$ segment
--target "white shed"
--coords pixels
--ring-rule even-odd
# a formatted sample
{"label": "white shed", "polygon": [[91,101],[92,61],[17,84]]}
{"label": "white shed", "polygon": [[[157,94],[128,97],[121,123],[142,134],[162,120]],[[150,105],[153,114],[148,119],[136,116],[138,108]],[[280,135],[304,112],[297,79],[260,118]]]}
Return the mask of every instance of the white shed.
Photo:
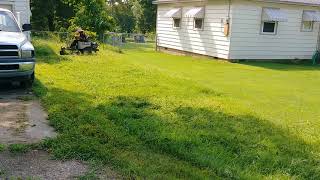
{"label": "white shed", "polygon": [[30,0],[0,0],[0,8],[2,8],[7,9],[13,12],[18,20],[20,21],[20,25],[25,24],[30,24],[31,11],[30,6]]}
{"label": "white shed", "polygon": [[158,0],[153,2],[158,5],[157,24],[157,44],[160,49],[172,50],[181,52],[185,52],[203,55],[225,59],[236,60],[246,59],[251,60],[270,60],[293,59],[311,59],[313,55],[319,46],[320,0]]}

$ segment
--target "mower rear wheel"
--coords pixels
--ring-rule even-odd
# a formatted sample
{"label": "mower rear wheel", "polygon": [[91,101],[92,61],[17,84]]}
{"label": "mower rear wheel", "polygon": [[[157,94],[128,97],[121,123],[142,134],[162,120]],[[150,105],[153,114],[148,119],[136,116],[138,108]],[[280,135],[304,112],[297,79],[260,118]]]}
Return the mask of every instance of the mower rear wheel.
{"label": "mower rear wheel", "polygon": [[66,55],[67,54],[65,50],[65,48],[62,48],[60,51],[60,55]]}

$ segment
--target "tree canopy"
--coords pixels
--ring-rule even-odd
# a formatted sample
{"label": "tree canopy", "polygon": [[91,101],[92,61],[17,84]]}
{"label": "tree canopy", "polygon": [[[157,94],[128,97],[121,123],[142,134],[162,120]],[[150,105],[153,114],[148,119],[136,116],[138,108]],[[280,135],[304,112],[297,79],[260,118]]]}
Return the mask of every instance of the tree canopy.
{"label": "tree canopy", "polygon": [[35,30],[50,31],[63,31],[75,29],[77,27],[100,34],[108,31],[123,32],[130,33],[135,32],[146,33],[155,31],[156,7],[152,4],[152,0],[78,0],[31,0],[32,20],[32,24]]}

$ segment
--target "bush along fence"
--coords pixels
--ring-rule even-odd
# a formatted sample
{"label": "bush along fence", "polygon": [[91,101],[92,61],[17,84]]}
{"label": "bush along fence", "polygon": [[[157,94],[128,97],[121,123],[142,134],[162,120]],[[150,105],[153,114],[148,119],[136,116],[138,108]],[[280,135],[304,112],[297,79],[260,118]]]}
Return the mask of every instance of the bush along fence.
{"label": "bush along fence", "polygon": [[[108,44],[114,46],[120,47],[126,44],[127,43],[155,43],[156,41],[156,35],[152,33],[148,34],[128,33],[122,33],[108,32],[99,37],[93,34],[88,34],[90,39],[97,41],[101,43]],[[69,32],[60,32],[40,31],[32,31],[31,36],[32,37],[37,37],[45,39],[54,39],[60,42],[63,42],[68,44],[71,43],[74,37],[74,34]]]}

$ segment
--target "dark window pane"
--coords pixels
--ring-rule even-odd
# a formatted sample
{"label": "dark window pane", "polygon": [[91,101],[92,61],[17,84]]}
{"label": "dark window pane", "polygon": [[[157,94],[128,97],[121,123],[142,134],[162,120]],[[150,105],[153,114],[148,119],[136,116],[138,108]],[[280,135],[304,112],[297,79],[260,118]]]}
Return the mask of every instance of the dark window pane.
{"label": "dark window pane", "polygon": [[174,27],[178,28],[179,26],[180,28],[181,19],[174,19]]}
{"label": "dark window pane", "polygon": [[203,19],[195,19],[195,23],[194,21],[195,25],[195,28],[198,29],[202,29],[203,25]]}
{"label": "dark window pane", "polygon": [[274,33],[275,31],[276,23],[274,22],[264,22],[263,31],[263,32],[270,33]]}

